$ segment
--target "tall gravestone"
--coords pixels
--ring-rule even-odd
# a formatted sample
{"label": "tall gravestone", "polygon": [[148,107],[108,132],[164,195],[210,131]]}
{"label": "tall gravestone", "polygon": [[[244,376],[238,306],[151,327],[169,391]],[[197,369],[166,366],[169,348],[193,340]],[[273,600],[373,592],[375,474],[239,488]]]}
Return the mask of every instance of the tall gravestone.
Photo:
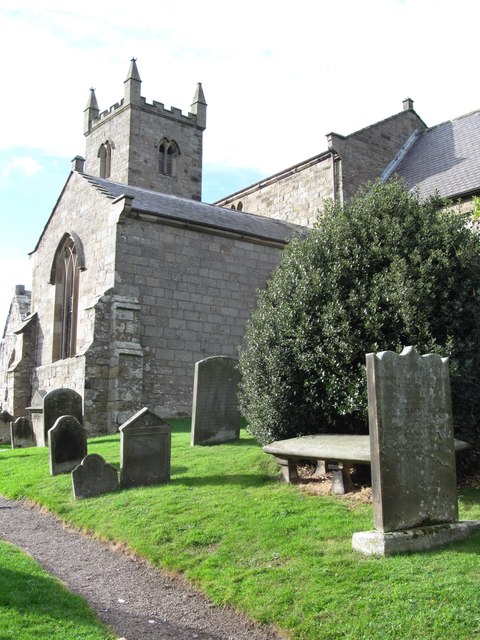
{"label": "tall gravestone", "polygon": [[197,362],[195,368],[192,415],[191,446],[217,444],[239,439],[241,416],[238,407],[237,393],[240,380],[240,374],[238,370],[238,360],[225,356],[213,356]]}
{"label": "tall gravestone", "polygon": [[458,523],[456,468],[448,359],[434,354],[420,356],[413,347],[406,347],[400,355],[389,351],[366,355],[372,480],[375,532],[361,532],[353,535],[353,548],[364,552],[378,555],[428,549],[466,536],[476,523]]}
{"label": "tall gravestone", "polygon": [[58,388],[47,393],[43,398],[43,425],[45,444],[48,440],[48,433],[60,416],[73,416],[81,424],[83,424],[83,407],[82,396],[74,390],[67,388]]}
{"label": "tall gravestone", "polygon": [[35,442],[32,424],[27,417],[20,417],[11,424],[11,432],[10,439],[12,448],[26,448],[35,446]]}
{"label": "tall gravestone", "polygon": [[79,465],[83,459],[87,454],[87,441],[86,430],[74,416],[66,415],[58,418],[53,426],[48,432],[49,461],[50,465],[50,475],[55,475],[69,472]]}
{"label": "tall gravestone", "polygon": [[43,400],[47,392],[44,390],[37,390],[32,398],[31,405],[26,408],[31,418],[35,442],[36,446],[45,446],[47,443],[47,436],[44,428],[43,413]]}
{"label": "tall gravestone", "polygon": [[93,453],[85,456],[81,463],[72,470],[72,486],[74,499],[81,499],[100,495],[118,490],[119,487],[117,470],[111,465],[107,463],[101,455]]}
{"label": "tall gravestone", "polygon": [[171,429],[170,425],[157,416],[147,408],[143,408],[123,424],[119,429],[121,436],[120,457],[120,487],[125,488],[170,482],[171,436]]}

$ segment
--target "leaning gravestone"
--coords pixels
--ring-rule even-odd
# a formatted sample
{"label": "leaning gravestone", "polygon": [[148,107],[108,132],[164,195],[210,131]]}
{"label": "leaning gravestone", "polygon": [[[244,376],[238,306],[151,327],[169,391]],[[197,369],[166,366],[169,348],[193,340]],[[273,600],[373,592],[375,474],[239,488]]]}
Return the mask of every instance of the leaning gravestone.
{"label": "leaning gravestone", "polygon": [[68,388],[59,388],[51,391],[46,394],[43,399],[43,425],[46,443],[48,439],[47,435],[49,430],[52,428],[58,418],[62,416],[72,416],[76,418],[80,424],[83,424],[83,417],[82,398],[80,394],[73,390]]}
{"label": "leaning gravestone", "polygon": [[400,355],[389,351],[366,355],[372,480],[375,532],[362,532],[354,534],[352,542],[354,548],[368,554],[382,555],[427,549],[466,537],[477,523],[458,523],[455,455],[448,360],[435,354],[419,355],[413,347],[406,347]]}
{"label": "leaning gravestone", "polygon": [[35,446],[35,442],[33,428],[30,420],[26,417],[19,417],[18,419],[11,423],[11,428],[10,439],[12,448],[26,448]]}
{"label": "leaning gravestone", "polygon": [[74,416],[67,415],[58,418],[53,426],[48,432],[48,439],[50,470],[50,475],[55,475],[69,472],[79,465],[83,459],[87,454],[87,441],[86,430]]}
{"label": "leaning gravestone", "polygon": [[143,408],[123,424],[119,429],[121,436],[120,486],[124,488],[170,482],[171,437],[171,429],[170,425],[157,416],[147,408]]}
{"label": "leaning gravestone", "polygon": [[228,442],[239,438],[241,417],[238,407],[237,397],[240,374],[237,367],[239,360],[225,356],[213,356],[197,362],[195,368],[192,415],[191,446],[202,444],[204,445]]}
{"label": "leaning gravestone", "polygon": [[103,457],[98,454],[93,453],[87,455],[82,461],[72,472],[72,486],[74,499],[80,499],[99,495],[115,491],[119,489],[117,470],[111,465],[106,462]]}

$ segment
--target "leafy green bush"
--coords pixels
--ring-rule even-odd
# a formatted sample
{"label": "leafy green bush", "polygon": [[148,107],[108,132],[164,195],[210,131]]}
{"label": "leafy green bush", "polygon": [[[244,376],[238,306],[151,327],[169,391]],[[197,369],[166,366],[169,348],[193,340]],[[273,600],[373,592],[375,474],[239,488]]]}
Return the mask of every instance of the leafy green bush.
{"label": "leafy green bush", "polygon": [[437,197],[421,202],[398,181],[370,184],[345,207],[328,203],[308,237],[293,239],[285,249],[281,262],[259,299],[259,303],[248,324],[245,349],[240,354],[241,384],[240,403],[252,434],[263,443],[279,439],[314,433],[368,433],[365,353],[387,350],[401,351],[404,346],[414,345],[420,353],[436,353],[449,357],[456,435],[480,448],[476,432],[480,412],[480,240],[466,226],[466,219]]}

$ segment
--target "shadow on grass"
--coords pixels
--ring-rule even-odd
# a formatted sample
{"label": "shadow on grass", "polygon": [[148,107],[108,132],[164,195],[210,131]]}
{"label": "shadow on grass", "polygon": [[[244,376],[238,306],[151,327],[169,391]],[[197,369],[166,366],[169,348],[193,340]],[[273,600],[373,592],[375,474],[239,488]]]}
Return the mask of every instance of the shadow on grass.
{"label": "shadow on grass", "polygon": [[[15,459],[22,458],[31,457],[31,455],[27,453],[19,454],[4,454],[4,453],[0,456],[0,460],[2,459],[17,458]],[[17,449],[15,450],[11,450],[14,451],[19,451],[22,449]]]}
{"label": "shadow on grass", "polygon": [[[15,610],[20,614],[27,614],[34,617],[37,611],[40,618],[48,614],[49,618],[57,621],[60,626],[67,620],[69,627],[73,623],[83,627],[90,624],[94,625],[93,615],[87,612],[87,607],[78,597],[71,594],[56,580],[42,575],[27,573],[23,571],[3,568],[0,574],[0,601],[3,607]],[[89,622],[88,617],[93,618]]]}
{"label": "shadow on grass", "polygon": [[480,505],[480,488],[473,488],[469,489],[463,489],[459,497],[460,502],[466,505]]}
{"label": "shadow on grass", "polygon": [[233,485],[241,486],[245,488],[250,487],[254,487],[277,483],[277,479],[265,474],[260,475],[246,474],[233,474],[229,475],[194,476],[176,477],[171,479],[170,484],[175,485],[182,485],[188,487],[218,486]]}

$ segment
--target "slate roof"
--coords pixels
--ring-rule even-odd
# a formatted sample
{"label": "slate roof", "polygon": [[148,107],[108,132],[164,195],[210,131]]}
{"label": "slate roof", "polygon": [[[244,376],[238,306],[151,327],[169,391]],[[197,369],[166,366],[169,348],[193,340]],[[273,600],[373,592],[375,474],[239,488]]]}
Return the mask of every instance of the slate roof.
{"label": "slate roof", "polygon": [[419,196],[423,198],[438,192],[439,196],[451,198],[480,192],[480,110],[433,127],[421,132],[413,145],[400,162],[394,172],[405,179],[410,188],[418,188]]}
{"label": "slate roof", "polygon": [[113,182],[109,180],[83,174],[83,178],[108,197],[114,199],[122,195],[133,196],[132,210],[138,212],[186,223],[275,242],[286,242],[296,233],[302,232],[303,228],[297,225],[274,219],[212,205],[129,185]]}

